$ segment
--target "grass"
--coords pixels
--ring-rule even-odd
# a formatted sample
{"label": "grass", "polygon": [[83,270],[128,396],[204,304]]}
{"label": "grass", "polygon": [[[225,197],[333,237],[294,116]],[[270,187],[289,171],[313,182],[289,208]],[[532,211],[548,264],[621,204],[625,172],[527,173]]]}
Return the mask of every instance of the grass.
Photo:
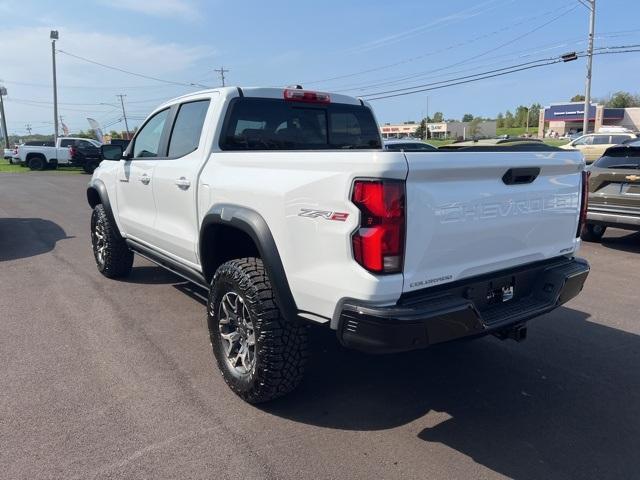
{"label": "grass", "polygon": [[[33,172],[29,168],[18,165],[14,165],[10,164],[8,160],[0,159],[0,173],[29,173]],[[82,169],[77,167],[59,167],[54,170],[47,170],[45,171],[63,174],[75,174],[84,173]]]}

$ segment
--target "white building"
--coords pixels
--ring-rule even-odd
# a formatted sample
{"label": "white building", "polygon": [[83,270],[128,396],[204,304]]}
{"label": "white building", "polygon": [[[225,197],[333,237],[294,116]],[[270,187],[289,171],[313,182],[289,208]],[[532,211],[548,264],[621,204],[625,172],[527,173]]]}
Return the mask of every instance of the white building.
{"label": "white building", "polygon": [[[475,132],[470,131],[472,130],[471,122],[450,122],[428,123],[427,127],[430,133],[430,137],[436,139],[466,139],[474,137],[496,137],[496,121],[482,121],[476,125]],[[405,123],[401,124],[386,124],[379,127],[382,135],[384,139],[397,138],[415,137],[415,133],[419,126],[419,123]]]}

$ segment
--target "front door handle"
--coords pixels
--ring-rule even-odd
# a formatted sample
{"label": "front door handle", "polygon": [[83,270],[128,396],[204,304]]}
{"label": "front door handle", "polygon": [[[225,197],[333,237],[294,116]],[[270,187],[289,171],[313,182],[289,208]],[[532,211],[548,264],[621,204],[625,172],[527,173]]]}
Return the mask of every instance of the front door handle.
{"label": "front door handle", "polygon": [[185,190],[189,188],[191,184],[189,180],[184,177],[180,177],[180,178],[175,180],[175,185],[179,187],[181,189]]}
{"label": "front door handle", "polygon": [[140,178],[140,180],[144,185],[148,185],[150,183],[151,179],[147,174],[143,174]]}

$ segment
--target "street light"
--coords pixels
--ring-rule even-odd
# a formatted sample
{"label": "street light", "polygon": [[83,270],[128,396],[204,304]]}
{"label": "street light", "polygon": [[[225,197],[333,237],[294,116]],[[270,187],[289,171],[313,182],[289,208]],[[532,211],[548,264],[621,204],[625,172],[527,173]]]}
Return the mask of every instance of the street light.
{"label": "street light", "polygon": [[57,141],[58,135],[58,115],[57,92],[56,63],[55,48],[55,43],[59,38],[59,32],[56,30],[51,30],[50,35],[52,50],[52,58],[53,80],[53,90],[54,112],[54,141],[58,142]]}

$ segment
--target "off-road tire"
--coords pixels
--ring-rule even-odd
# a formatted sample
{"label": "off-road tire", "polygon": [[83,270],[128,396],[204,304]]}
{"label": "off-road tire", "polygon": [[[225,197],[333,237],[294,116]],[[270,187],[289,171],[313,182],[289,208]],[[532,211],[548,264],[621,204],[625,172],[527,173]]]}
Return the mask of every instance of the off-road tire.
{"label": "off-road tire", "polygon": [[43,156],[39,155],[36,155],[31,157],[28,161],[28,165],[31,170],[35,170],[40,171],[44,170],[47,166],[47,164],[46,160]]}
{"label": "off-road tire", "polygon": [[[91,221],[91,237],[94,256],[98,270],[106,277],[111,278],[117,278],[126,276],[131,272],[134,256],[133,252],[129,249],[124,239],[120,234],[116,225],[110,218],[102,204],[97,204],[93,210]],[[100,249],[100,235],[104,240],[104,248]]]}
{"label": "off-road tire", "polygon": [[[218,268],[211,283],[208,302],[208,324],[213,352],[220,370],[225,381],[232,391],[249,403],[259,403],[268,401],[284,395],[295,389],[303,377],[307,354],[307,327],[296,319],[285,319],[276,302],[271,284],[261,259],[251,257],[232,260],[225,263]],[[239,373],[229,364],[220,332],[219,317],[220,303],[226,293],[234,292],[240,296],[248,310],[253,327],[255,342],[255,363],[251,370],[246,373]]]}
{"label": "off-road tire", "polygon": [[589,242],[599,242],[602,238],[606,230],[607,226],[597,224],[587,223],[582,230],[581,235],[582,240]]}

